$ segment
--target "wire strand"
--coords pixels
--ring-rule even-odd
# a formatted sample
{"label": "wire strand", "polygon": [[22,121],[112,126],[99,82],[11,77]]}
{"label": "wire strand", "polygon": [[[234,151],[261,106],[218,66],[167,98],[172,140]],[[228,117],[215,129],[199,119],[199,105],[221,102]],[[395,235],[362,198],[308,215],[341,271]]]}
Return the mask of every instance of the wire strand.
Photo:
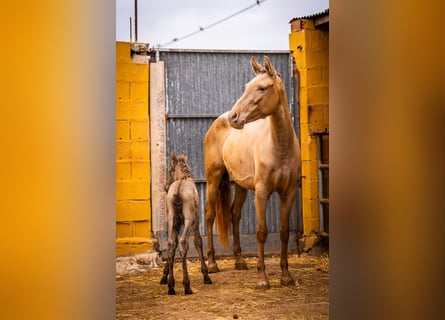
{"label": "wire strand", "polygon": [[173,38],[172,40],[162,45],[157,45],[158,48],[160,48],[168,46],[174,43],[178,42],[195,35],[206,30],[224,22],[240,14],[257,6],[266,1],[267,0],[256,0],[255,3],[236,12],[226,17],[208,25],[204,27],[200,26],[198,30],[195,31],[180,37]]}

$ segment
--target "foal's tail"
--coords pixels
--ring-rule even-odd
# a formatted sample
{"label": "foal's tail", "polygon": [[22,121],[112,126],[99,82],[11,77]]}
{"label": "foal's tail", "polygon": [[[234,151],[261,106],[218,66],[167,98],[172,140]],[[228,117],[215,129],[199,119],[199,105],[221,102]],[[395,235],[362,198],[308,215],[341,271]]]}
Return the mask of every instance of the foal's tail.
{"label": "foal's tail", "polygon": [[220,242],[226,249],[229,245],[229,241],[228,236],[230,232],[231,218],[231,190],[228,172],[226,170],[221,180],[219,187],[219,192],[218,197],[216,203],[216,224],[218,232]]}
{"label": "foal's tail", "polygon": [[180,195],[180,190],[182,182],[183,181],[181,181],[179,186],[176,191],[174,195],[173,204],[174,208],[173,225],[174,229],[178,231],[179,233],[180,228],[183,224],[184,222],[184,218],[182,210],[182,205],[183,205],[181,196]]}

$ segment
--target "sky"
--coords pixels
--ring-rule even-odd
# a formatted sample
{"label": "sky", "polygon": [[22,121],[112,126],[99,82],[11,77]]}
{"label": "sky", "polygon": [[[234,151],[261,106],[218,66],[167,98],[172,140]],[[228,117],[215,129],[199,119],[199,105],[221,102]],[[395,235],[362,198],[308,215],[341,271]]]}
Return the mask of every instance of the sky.
{"label": "sky", "polygon": [[[229,19],[210,28],[206,27],[256,3],[256,0],[227,0],[221,1],[199,0],[139,0],[137,4],[138,10],[138,42],[148,43],[152,47],[159,47],[189,49],[257,50],[289,50],[288,37],[290,30],[289,22],[292,18],[319,13],[329,8],[329,0],[267,0]],[[134,0],[116,0],[116,41],[130,41],[130,16],[134,24]],[[164,46],[175,38],[179,39],[196,31],[200,30],[200,26],[205,30],[185,39],[174,42],[168,46]]]}

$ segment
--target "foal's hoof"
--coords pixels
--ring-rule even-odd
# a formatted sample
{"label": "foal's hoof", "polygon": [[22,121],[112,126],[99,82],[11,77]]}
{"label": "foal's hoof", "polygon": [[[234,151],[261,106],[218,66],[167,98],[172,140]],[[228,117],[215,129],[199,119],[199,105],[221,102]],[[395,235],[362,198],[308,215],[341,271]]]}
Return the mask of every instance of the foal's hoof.
{"label": "foal's hoof", "polygon": [[160,283],[162,285],[163,285],[167,284],[167,278],[163,278],[165,277],[161,278]]}
{"label": "foal's hoof", "polygon": [[208,265],[208,272],[211,273],[215,273],[220,272],[220,271],[216,263],[212,263]]}
{"label": "foal's hoof", "polygon": [[244,262],[246,261],[238,261],[236,262],[235,263],[235,269],[238,270],[248,270],[248,267],[246,263]]}
{"label": "foal's hoof", "polygon": [[176,293],[174,289],[170,288],[169,287],[168,294],[171,295],[175,295]]}
{"label": "foal's hoof", "polygon": [[191,294],[193,294],[193,290],[192,292],[191,288],[185,288],[185,291],[184,291],[186,295]]}
{"label": "foal's hoof", "polygon": [[291,277],[289,276],[285,277],[287,276],[282,276],[281,279],[281,285],[284,286],[294,286],[296,285],[294,279]]}
{"label": "foal's hoof", "polygon": [[270,289],[270,286],[268,281],[262,281],[258,283],[256,287],[257,290],[266,290]]}
{"label": "foal's hoof", "polygon": [[212,284],[212,281],[208,275],[205,275],[204,278],[204,284]]}

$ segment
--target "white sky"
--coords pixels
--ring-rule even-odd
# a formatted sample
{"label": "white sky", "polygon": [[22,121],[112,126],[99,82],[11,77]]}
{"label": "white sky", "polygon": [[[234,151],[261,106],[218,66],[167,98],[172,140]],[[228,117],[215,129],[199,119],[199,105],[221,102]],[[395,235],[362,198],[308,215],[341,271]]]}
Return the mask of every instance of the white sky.
{"label": "white sky", "polygon": [[[290,26],[289,21],[293,18],[322,12],[329,7],[329,0],[266,0],[266,1],[228,20],[188,38],[171,44],[167,48],[198,49],[268,50],[288,50],[288,36],[290,32]],[[138,0],[138,42],[149,43],[151,48],[168,43],[174,38],[180,38],[229,16],[251,5],[255,4],[257,0],[225,0],[221,1],[201,0]],[[116,41],[130,41],[130,15],[134,23],[134,0],[116,0]]]}

